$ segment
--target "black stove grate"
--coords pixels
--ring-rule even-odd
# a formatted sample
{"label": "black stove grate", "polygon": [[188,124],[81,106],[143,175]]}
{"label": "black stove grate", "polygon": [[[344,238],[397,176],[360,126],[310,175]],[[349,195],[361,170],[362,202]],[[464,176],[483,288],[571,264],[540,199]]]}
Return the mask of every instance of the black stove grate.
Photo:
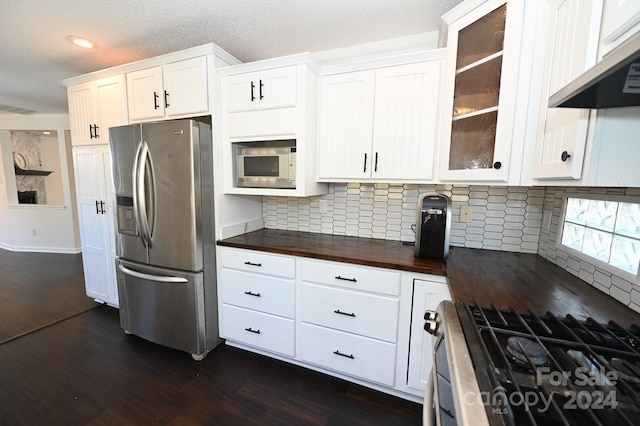
{"label": "black stove grate", "polygon": [[523,424],[538,425],[640,425],[640,327],[634,326],[626,329],[613,322],[602,324],[590,319],[580,321],[570,315],[562,318],[549,313],[541,317],[530,311],[521,314],[513,309],[506,310],[463,303],[456,305],[477,375],[482,401],[492,424],[519,425]]}

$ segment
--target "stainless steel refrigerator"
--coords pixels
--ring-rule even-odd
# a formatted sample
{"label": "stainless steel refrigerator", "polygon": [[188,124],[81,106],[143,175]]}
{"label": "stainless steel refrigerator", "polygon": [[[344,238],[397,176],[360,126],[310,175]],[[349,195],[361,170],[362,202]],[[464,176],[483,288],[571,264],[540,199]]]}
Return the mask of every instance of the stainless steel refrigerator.
{"label": "stainless steel refrigerator", "polygon": [[116,264],[120,307],[120,324],[126,333],[136,335],[153,342],[191,353],[194,359],[200,359],[221,342],[218,331],[217,296],[215,259],[213,159],[210,117],[199,119],[188,119],[138,124],[111,128],[109,136],[117,206]]}

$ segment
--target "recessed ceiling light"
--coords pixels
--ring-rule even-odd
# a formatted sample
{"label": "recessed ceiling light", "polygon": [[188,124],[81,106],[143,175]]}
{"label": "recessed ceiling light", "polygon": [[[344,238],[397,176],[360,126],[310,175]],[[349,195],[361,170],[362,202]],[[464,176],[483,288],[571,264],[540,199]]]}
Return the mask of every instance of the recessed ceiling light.
{"label": "recessed ceiling light", "polygon": [[65,38],[72,44],[85,48],[90,49],[96,49],[98,48],[98,44],[88,39],[82,37],[70,35]]}
{"label": "recessed ceiling light", "polygon": [[43,131],[42,133],[45,135],[49,135],[52,133],[49,131]]}

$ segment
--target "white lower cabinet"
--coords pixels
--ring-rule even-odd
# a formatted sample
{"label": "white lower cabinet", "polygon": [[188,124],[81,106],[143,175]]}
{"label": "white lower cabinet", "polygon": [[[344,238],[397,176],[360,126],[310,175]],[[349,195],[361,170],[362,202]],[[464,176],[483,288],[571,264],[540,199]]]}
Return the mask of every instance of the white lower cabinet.
{"label": "white lower cabinet", "polygon": [[76,188],[76,192],[85,285],[87,295],[99,301],[118,307],[118,295],[115,268],[115,217],[114,213],[115,199],[112,185],[110,151],[108,145],[73,147],[73,158]]}
{"label": "white lower cabinet", "polygon": [[290,356],[294,356],[294,320],[267,314],[249,309],[223,304],[221,315],[222,319],[221,324],[222,332],[225,338],[238,341],[253,346],[270,351]]}
{"label": "white lower cabinet", "polygon": [[431,337],[422,329],[424,310],[436,308],[439,302],[451,298],[445,277],[262,252],[258,251],[218,246],[218,279],[221,335],[230,344],[310,368],[414,401],[422,401],[426,376],[431,369]]}
{"label": "white lower cabinet", "polygon": [[286,355],[291,357],[295,355],[295,274],[295,259],[289,256],[271,255],[253,251],[222,247],[218,249],[218,279],[220,314],[220,329],[221,337],[272,352]]}
{"label": "white lower cabinet", "polygon": [[395,377],[395,369],[396,347],[395,343],[391,343],[339,331],[302,322],[301,326],[300,339],[298,343],[300,358],[305,361],[350,375],[390,386],[394,385]]}
{"label": "white lower cabinet", "polygon": [[449,287],[446,283],[415,279],[414,284],[411,326],[409,360],[407,380],[407,386],[420,391],[425,391],[427,382],[433,363],[433,339],[432,335],[424,331],[424,315],[426,310],[435,310],[439,303],[442,301],[451,299]]}
{"label": "white lower cabinet", "polygon": [[357,334],[395,343],[397,339],[397,332],[399,305],[398,297],[394,298],[333,288],[306,283],[302,283],[300,299],[300,321],[324,326],[351,333]]}

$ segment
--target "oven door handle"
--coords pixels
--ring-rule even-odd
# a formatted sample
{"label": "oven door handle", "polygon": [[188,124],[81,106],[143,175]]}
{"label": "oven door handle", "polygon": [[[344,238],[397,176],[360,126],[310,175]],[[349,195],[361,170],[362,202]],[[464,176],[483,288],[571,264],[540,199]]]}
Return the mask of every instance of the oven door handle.
{"label": "oven door handle", "polygon": [[423,426],[436,426],[436,418],[434,406],[434,398],[435,380],[434,376],[436,373],[433,367],[428,376],[423,406]]}

